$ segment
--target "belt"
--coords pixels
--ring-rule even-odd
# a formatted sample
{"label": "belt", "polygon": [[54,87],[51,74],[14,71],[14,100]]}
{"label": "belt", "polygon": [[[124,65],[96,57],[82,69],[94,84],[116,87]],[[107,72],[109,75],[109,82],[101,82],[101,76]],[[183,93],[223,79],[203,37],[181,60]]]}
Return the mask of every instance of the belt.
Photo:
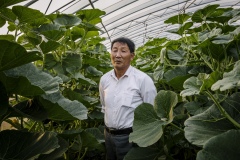
{"label": "belt", "polygon": [[106,131],[111,134],[116,135],[129,134],[133,131],[132,128],[133,127],[121,129],[115,129],[109,128],[105,126]]}

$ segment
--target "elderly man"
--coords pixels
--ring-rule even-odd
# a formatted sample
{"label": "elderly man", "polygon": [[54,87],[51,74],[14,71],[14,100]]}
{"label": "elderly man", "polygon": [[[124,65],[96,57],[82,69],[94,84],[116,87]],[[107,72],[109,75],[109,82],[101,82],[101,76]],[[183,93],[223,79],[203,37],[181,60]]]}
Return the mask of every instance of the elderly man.
{"label": "elderly man", "polygon": [[107,160],[122,160],[127,153],[132,147],[132,143],[129,143],[129,135],[132,131],[132,127],[134,118],[134,111],[136,107],[143,103],[149,103],[153,105],[156,94],[157,94],[156,89],[152,80],[148,75],[130,65],[135,55],[135,44],[130,39],[123,37],[113,40],[111,46],[111,61],[114,69],[108,72],[102,76],[99,85],[100,99],[102,106],[102,111],[104,114],[105,129],[104,133],[105,137],[105,142],[107,154]]}

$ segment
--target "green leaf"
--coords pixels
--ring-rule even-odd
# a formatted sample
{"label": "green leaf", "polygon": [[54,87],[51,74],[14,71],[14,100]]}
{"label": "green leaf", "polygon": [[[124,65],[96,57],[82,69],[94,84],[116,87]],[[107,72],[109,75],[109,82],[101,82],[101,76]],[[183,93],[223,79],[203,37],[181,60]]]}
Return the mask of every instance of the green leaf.
{"label": "green leaf", "polygon": [[58,140],[56,136],[56,133],[52,132],[34,133],[27,132],[15,130],[5,130],[0,132],[0,143],[1,141],[0,150],[0,159],[11,159],[15,160],[20,159],[36,159],[41,154],[46,154],[50,153],[59,147]]}
{"label": "green leaf", "polygon": [[0,40],[14,41],[15,39],[13,35],[0,35]]}
{"label": "green leaf", "polygon": [[77,130],[63,130],[63,132],[58,134],[59,136],[67,140],[67,141],[72,140],[77,136],[83,131],[83,129],[79,129]]}
{"label": "green leaf", "polygon": [[167,54],[168,58],[173,60],[180,61],[184,60],[184,58],[185,52],[182,50],[177,50],[171,51],[173,50],[167,50]]}
{"label": "green leaf", "polygon": [[193,26],[193,22],[188,22],[186,23],[179,28],[177,32],[179,35],[183,35],[183,33],[191,27]]}
{"label": "green leaf", "polygon": [[56,92],[51,94],[45,95],[43,95],[38,99],[40,104],[47,110],[49,118],[54,120],[58,120],[62,121],[67,120],[74,120],[78,119],[80,120],[87,119],[87,111],[88,111],[84,105],[76,100],[72,101],[66,98],[58,92]]}
{"label": "green leaf", "polygon": [[212,72],[210,75],[204,74],[206,75],[202,74],[204,77],[203,83],[201,87],[200,86],[200,91],[202,92],[207,90],[212,87],[212,86],[220,77],[220,73],[216,71]]}
{"label": "green leaf", "polygon": [[84,9],[86,10],[81,10],[76,13],[78,15],[82,18],[81,19],[86,21],[89,22],[95,19],[101,17],[99,16],[105,15],[106,12],[104,11],[102,11],[98,9]]}
{"label": "green leaf", "polygon": [[93,111],[87,115],[92,119],[100,119],[100,120],[104,118],[104,114],[102,112],[98,111]]}
{"label": "green leaf", "polygon": [[237,61],[234,66],[233,70],[229,72],[225,72],[223,75],[223,79],[222,80],[218,80],[217,82],[212,85],[211,89],[214,91],[220,89],[220,91],[224,91],[230,89],[236,88],[240,86],[240,61]]}
{"label": "green leaf", "polygon": [[99,32],[97,31],[88,31],[85,38],[91,38],[97,36],[99,36]]}
{"label": "green leaf", "polygon": [[38,121],[42,121],[48,118],[47,111],[42,107],[44,106],[39,105],[36,100],[26,100],[28,101],[24,101],[19,103],[14,106],[15,111],[22,115],[22,117],[26,117],[31,119],[34,120]]}
{"label": "green leaf", "polygon": [[86,84],[97,85],[97,83],[91,79],[87,78],[79,72],[74,72],[68,71],[72,76],[74,78],[78,80],[80,80],[78,81],[82,84]]}
{"label": "green leaf", "polygon": [[45,38],[49,40],[56,41],[63,37],[65,33],[66,32],[62,30],[59,25],[55,24],[44,24],[40,26],[40,27],[36,29],[35,28],[36,32],[40,32],[41,34],[45,36]]}
{"label": "green leaf", "polygon": [[80,55],[81,54],[77,54],[70,53],[70,54],[65,55],[67,56],[63,56],[62,61],[62,66],[64,70],[70,73],[75,72],[73,71],[78,71],[82,66],[82,59]]}
{"label": "green leaf", "polygon": [[1,10],[0,8],[1,18],[4,19],[6,21],[13,22],[14,23],[17,17],[16,16],[12,11],[11,9],[7,8],[2,8]]}
{"label": "green leaf", "polygon": [[152,105],[147,103],[143,103],[135,109],[134,113],[133,132],[130,134],[129,141],[137,143],[140,147],[146,147],[151,145],[158,141],[161,137],[163,133],[163,129],[161,128],[167,123],[165,122],[160,120],[160,118],[159,118],[154,110]]}
{"label": "green leaf", "polygon": [[67,88],[63,91],[63,95],[67,98],[73,101],[74,100],[76,100],[82,103],[84,104],[82,105],[89,106],[91,105],[89,101],[88,103],[88,101],[84,99],[83,95],[81,95],[81,91],[75,92],[77,91],[71,91],[73,90]]}
{"label": "green leaf", "polygon": [[39,160],[51,160],[60,158],[68,149],[68,142],[61,138],[62,137],[57,137],[58,139],[58,143],[60,147],[59,147],[49,154],[42,154],[36,159]]}
{"label": "green leaf", "polygon": [[240,140],[240,130],[230,130],[226,132],[212,138],[204,145],[202,150],[198,152],[196,160],[204,160],[208,159],[215,160],[227,160],[225,159],[234,160],[238,160],[240,156],[240,147],[238,141],[239,138]]}
{"label": "green leaf", "polygon": [[45,15],[38,10],[33,9],[23,6],[13,6],[12,9],[13,13],[17,16],[20,23],[33,23],[36,19],[41,18],[45,17],[43,16]]}
{"label": "green leaf", "polygon": [[173,109],[176,105],[178,102],[178,98],[176,93],[171,91],[168,91],[162,90],[158,92],[155,98],[154,105],[154,109],[156,112],[158,117],[163,118],[170,122],[173,120]]}
{"label": "green leaf", "polygon": [[25,1],[27,0],[1,0],[0,3],[0,8],[5,8],[12,5]]}
{"label": "green leaf", "polygon": [[229,35],[219,35],[216,37],[212,39],[212,43],[217,44],[226,44],[226,45],[234,40],[234,37],[232,35],[228,34]]}
{"label": "green leaf", "polygon": [[86,55],[84,55],[83,60],[84,64],[91,65],[89,66],[94,66],[94,67],[100,64],[101,64],[101,62],[98,58],[94,58]]}
{"label": "green leaf", "polygon": [[208,5],[205,7],[194,12],[194,14],[192,16],[192,21],[195,22],[200,22],[205,21],[207,17],[209,17],[215,12],[216,8],[217,8],[221,5],[217,4],[214,4],[216,5]]}
{"label": "green leaf", "polygon": [[58,48],[60,45],[61,44],[55,41],[50,40],[50,41],[45,42],[43,41],[40,45],[40,47],[42,51],[42,53],[46,54],[47,53]]}
{"label": "green leaf", "polygon": [[38,28],[37,27],[36,31],[41,32],[51,31],[56,30],[60,30],[60,25],[54,24],[43,24]]}
{"label": "green leaf", "polygon": [[85,32],[85,29],[77,27],[78,26],[74,26],[71,31],[72,35],[72,39],[75,40],[79,39],[77,38],[82,38],[85,34],[86,30]]}
{"label": "green leaf", "polygon": [[202,113],[207,109],[209,108],[209,106],[203,107],[202,105],[204,104],[200,102],[190,101],[192,102],[189,102],[185,104],[184,103],[184,107],[187,109],[188,113],[190,113],[192,115],[196,115]]}
{"label": "green leaf", "polygon": [[44,31],[40,33],[45,36],[46,39],[54,41],[57,41],[64,36],[65,32],[66,31],[58,30],[52,30],[48,31]]}
{"label": "green leaf", "polygon": [[131,149],[124,158],[124,160],[154,160],[158,159],[158,157],[162,154],[164,154],[159,151],[159,148],[155,147],[146,147],[142,148],[140,147],[136,147],[135,149],[135,147]]}
{"label": "green leaf", "polygon": [[104,138],[104,134],[101,132],[99,128],[87,128],[85,131],[88,133],[92,134],[97,140],[100,144],[101,143],[105,142]]}
{"label": "green leaf", "polygon": [[5,25],[6,21],[6,20],[0,17],[0,27],[3,27]]}
{"label": "green leaf", "polygon": [[8,109],[9,103],[8,102],[9,96],[8,98],[7,92],[4,86],[0,80],[0,92],[1,90],[0,95],[0,108],[1,108],[0,112],[0,116],[4,115],[7,111]]}
{"label": "green leaf", "polygon": [[61,15],[57,18],[54,20],[54,23],[59,25],[62,26],[70,26],[68,27],[79,25],[81,23],[81,19],[76,16],[72,15],[68,15],[64,14],[62,15]]}
{"label": "green leaf", "polygon": [[92,66],[90,66],[86,68],[86,72],[92,74],[94,76],[101,76],[104,74],[102,72],[98,70],[94,67]]}
{"label": "green leaf", "polygon": [[59,83],[62,83],[62,80],[58,77],[53,77],[50,75],[36,68],[37,67],[30,63],[29,64],[23,65],[19,67],[5,71],[3,72],[5,73],[0,74],[0,79],[6,88],[8,93],[13,93],[18,94],[24,96],[34,96],[44,94],[44,93],[49,94],[53,93],[59,90]]}
{"label": "green leaf", "polygon": [[6,70],[9,69],[26,64],[33,61],[40,60],[41,58],[38,54],[38,52],[27,52],[24,47],[16,43],[5,40],[0,40],[0,71]]}
{"label": "green leaf", "polygon": [[191,75],[187,73],[190,69],[190,68],[186,66],[183,66],[179,67],[175,67],[175,68],[164,73],[164,77],[166,78],[167,82],[167,84],[173,87],[178,90],[182,90],[183,88],[183,84],[187,78],[188,79]]}
{"label": "green leaf", "polygon": [[99,142],[98,141],[95,137],[95,136],[88,132],[84,131],[80,133],[81,137],[82,143],[82,148],[86,148],[90,151],[92,151],[98,149],[96,150],[104,151],[104,146]]}
{"label": "green leaf", "polygon": [[157,68],[155,69],[153,74],[154,80],[159,81],[157,80],[163,79],[163,77],[164,71],[162,66],[157,66]]}
{"label": "green leaf", "polygon": [[191,96],[197,94],[201,93],[200,92],[200,88],[202,85],[202,84],[198,79],[197,77],[191,77],[185,81],[183,85],[184,89],[184,90],[181,91],[180,96],[186,97],[187,96]]}
{"label": "green leaf", "polygon": [[[227,131],[236,128],[229,120],[224,117],[218,109],[216,105],[212,105],[211,107],[202,113],[191,117],[185,121],[184,126],[185,124],[184,132],[185,130],[185,136],[187,140],[191,143],[195,145],[201,146],[206,144],[210,138],[211,138]],[[235,120],[239,122],[240,104],[239,102],[240,94],[238,93],[232,95],[225,100],[221,104],[225,111]],[[220,102],[223,98],[221,97],[217,99]]]}
{"label": "green leaf", "polygon": [[164,23],[178,24],[182,24],[187,21],[190,17],[190,15],[186,14],[180,14],[175,16],[168,18],[170,19],[165,20]]}

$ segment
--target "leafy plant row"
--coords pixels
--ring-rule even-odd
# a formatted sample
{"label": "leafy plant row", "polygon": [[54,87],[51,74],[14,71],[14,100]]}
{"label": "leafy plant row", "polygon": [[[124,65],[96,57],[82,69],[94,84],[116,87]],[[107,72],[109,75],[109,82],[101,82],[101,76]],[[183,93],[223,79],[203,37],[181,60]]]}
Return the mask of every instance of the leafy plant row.
{"label": "leafy plant row", "polygon": [[103,135],[103,116],[100,110],[98,96],[98,83],[101,75],[111,68],[108,54],[105,47],[100,43],[105,39],[99,37],[99,32],[103,32],[95,25],[102,21],[100,17],[106,13],[97,9],[87,10],[80,10],[75,15],[57,13],[55,14],[45,15],[39,11],[22,6],[11,6],[24,0],[0,1],[0,28],[7,24],[9,32],[14,34],[0,35],[0,109],[0,124],[4,121],[10,123],[14,128],[14,130],[6,130],[0,131],[0,159],[66,159],[81,159],[85,158],[96,159],[100,159],[104,157]]}
{"label": "leafy plant row", "polygon": [[169,31],[180,36],[179,40],[170,40],[166,38],[154,38],[138,49],[137,58],[134,64],[140,69],[152,76],[155,81],[158,91],[154,106],[147,104],[142,104],[136,109],[133,129],[133,133],[130,134],[130,140],[138,144],[141,148],[135,148],[129,152],[125,159],[196,159],[200,160],[213,159],[224,160],[228,159],[235,160],[239,159],[240,148],[237,141],[240,137],[240,105],[239,101],[240,95],[239,91],[240,83],[240,66],[239,53],[240,28],[237,22],[240,17],[240,10],[231,8],[221,8],[217,5],[209,5],[192,13],[186,13],[173,16],[164,22],[175,26],[176,29]]}

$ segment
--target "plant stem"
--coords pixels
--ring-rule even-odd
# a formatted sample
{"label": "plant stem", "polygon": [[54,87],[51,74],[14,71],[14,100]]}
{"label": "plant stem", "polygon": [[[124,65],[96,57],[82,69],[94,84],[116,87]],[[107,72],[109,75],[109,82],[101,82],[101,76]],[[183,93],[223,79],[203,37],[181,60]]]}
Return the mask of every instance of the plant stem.
{"label": "plant stem", "polygon": [[215,104],[218,108],[219,110],[222,114],[224,116],[232,123],[238,128],[240,128],[240,124],[233,119],[225,110],[219,103],[213,95],[208,91],[208,90],[204,92],[213,100]]}
{"label": "plant stem", "polygon": [[170,125],[174,127],[184,133],[184,130],[173,123],[170,123]]}
{"label": "plant stem", "polygon": [[37,121],[35,121],[28,131],[31,132],[33,130],[37,123]]}

